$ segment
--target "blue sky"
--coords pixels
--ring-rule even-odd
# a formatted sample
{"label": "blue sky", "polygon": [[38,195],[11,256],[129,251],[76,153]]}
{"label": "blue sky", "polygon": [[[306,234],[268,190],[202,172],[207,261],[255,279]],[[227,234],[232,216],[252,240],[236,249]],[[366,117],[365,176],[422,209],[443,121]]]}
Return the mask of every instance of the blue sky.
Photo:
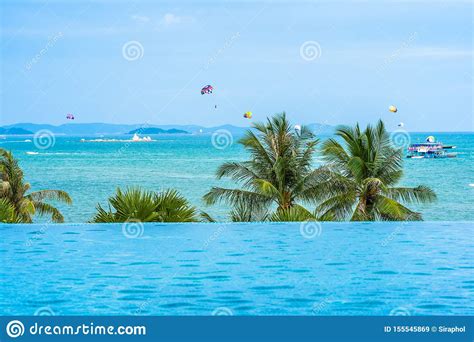
{"label": "blue sky", "polygon": [[[403,121],[408,131],[432,130],[473,131],[473,10],[471,1],[159,1],[39,1],[3,0],[1,32],[1,124],[24,122],[62,124],[67,113],[74,113],[78,122],[86,122],[218,125],[228,123],[242,126],[250,124],[241,115],[250,109],[257,121],[277,112],[286,111],[294,123],[365,124],[383,118],[390,128]],[[215,86],[214,94],[201,96],[200,90],[206,83]],[[394,104],[400,109],[397,114],[389,113],[388,106]]]}

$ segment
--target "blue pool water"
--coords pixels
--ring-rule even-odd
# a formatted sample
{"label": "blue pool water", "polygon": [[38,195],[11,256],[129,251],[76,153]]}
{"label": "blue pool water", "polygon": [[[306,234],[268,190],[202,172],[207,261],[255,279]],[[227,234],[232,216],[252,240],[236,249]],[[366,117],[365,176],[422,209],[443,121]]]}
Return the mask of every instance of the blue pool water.
{"label": "blue pool water", "polygon": [[[201,197],[213,186],[235,186],[228,180],[216,180],[215,172],[223,162],[248,160],[249,156],[237,142],[239,137],[234,135],[232,144],[219,145],[222,149],[214,148],[211,135],[163,135],[154,137],[156,141],[148,143],[82,143],[80,137],[57,136],[53,145],[45,150],[36,148],[33,142],[25,142],[26,138],[10,137],[0,141],[0,147],[13,151],[24,170],[26,180],[31,183],[33,189],[61,189],[69,192],[75,203],[71,206],[59,206],[67,222],[86,222],[92,218],[98,202],[104,204],[117,188],[138,185],[151,190],[158,190],[171,187],[179,190],[195,205],[219,219],[227,219],[228,208],[221,205],[206,208]],[[457,146],[458,158],[454,159],[420,160],[404,160],[405,177],[400,184],[408,186],[427,185],[436,191],[439,199],[437,203],[420,206],[411,206],[423,213],[425,220],[474,220],[474,187],[468,184],[474,184],[474,133],[411,133],[409,139],[413,142],[423,141],[426,136],[431,134],[444,143]],[[314,161],[316,167],[322,162],[318,156]],[[130,136],[113,137],[130,140]],[[330,136],[319,135],[322,141]]]}
{"label": "blue pool water", "polygon": [[213,314],[262,315],[474,315],[474,224],[470,222],[414,223],[324,223],[320,226],[292,224],[146,224],[142,226],[100,225],[0,225],[0,315],[31,315],[36,312],[63,315],[207,315]]}

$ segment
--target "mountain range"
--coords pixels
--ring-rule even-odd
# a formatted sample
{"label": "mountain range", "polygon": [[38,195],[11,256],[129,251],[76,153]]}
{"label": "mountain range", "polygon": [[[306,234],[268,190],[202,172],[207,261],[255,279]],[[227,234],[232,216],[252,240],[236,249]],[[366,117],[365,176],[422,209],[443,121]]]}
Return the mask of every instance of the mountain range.
{"label": "mountain range", "polygon": [[[242,127],[230,125],[224,125],[211,127],[207,127],[196,125],[160,125],[138,124],[119,124],[97,123],[69,123],[56,126],[47,124],[20,123],[0,127],[0,134],[5,135],[12,135],[33,134],[41,130],[48,130],[55,134],[62,135],[89,136],[112,135],[133,134],[135,130],[143,131],[152,129],[159,129],[163,131],[156,130],[150,130],[157,133],[145,133],[148,134],[183,134],[188,133],[195,134],[200,133],[209,134],[219,130],[225,130],[229,131],[233,134],[241,134],[250,127]],[[335,130],[333,126],[315,123],[306,125],[318,134],[332,133]]]}
{"label": "mountain range", "polygon": [[16,127],[0,127],[0,134],[3,135],[29,135],[34,134],[33,132],[22,128]]}

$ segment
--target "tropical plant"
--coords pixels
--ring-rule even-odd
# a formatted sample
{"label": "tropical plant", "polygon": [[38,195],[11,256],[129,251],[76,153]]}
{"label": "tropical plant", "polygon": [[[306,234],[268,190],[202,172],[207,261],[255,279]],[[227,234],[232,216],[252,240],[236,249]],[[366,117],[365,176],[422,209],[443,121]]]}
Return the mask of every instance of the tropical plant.
{"label": "tropical plant", "polygon": [[[312,161],[318,141],[310,130],[305,126],[295,129],[287,119],[285,113],[281,113],[269,118],[266,123],[255,123],[252,129],[247,131],[239,143],[250,153],[251,159],[243,162],[227,162],[219,167],[216,174],[218,179],[227,177],[238,183],[241,188],[231,188],[213,187],[204,197],[205,202],[210,205],[220,202],[225,202],[234,208],[231,214],[231,219],[245,221],[269,218],[264,212],[272,208],[278,211],[290,209],[300,202],[313,202],[317,200],[317,185],[314,181],[320,170],[312,168]],[[252,212],[259,212],[260,214],[252,216]]]}
{"label": "tropical plant", "polygon": [[56,201],[60,201],[70,205],[73,202],[67,192],[59,190],[42,190],[33,192],[29,192],[30,188],[30,184],[24,182],[24,177],[23,172],[12,153],[0,148],[0,178],[1,182],[0,193],[0,198],[7,213],[11,213],[11,208],[13,208],[13,217],[15,222],[28,223],[32,223],[32,217],[36,214],[41,215],[51,215],[52,221],[57,223],[64,222],[64,217],[56,207],[49,203],[45,202],[49,200]]}
{"label": "tropical plant", "polygon": [[436,200],[436,195],[430,188],[421,185],[414,188],[396,186],[403,174],[402,165],[403,151],[394,147],[382,121],[378,121],[375,127],[369,125],[363,132],[358,124],[354,127],[340,126],[335,133],[342,141],[333,138],[326,141],[323,145],[323,156],[327,164],[324,170],[318,174],[319,193],[321,201],[315,213],[322,219],[331,220],[372,221],[377,220],[402,221],[423,219],[421,214],[408,208],[403,204],[410,203],[428,203]]}
{"label": "tropical plant", "polygon": [[168,190],[157,193],[136,188],[127,188],[125,192],[118,188],[115,195],[108,198],[109,207],[106,211],[99,203],[97,206],[97,212],[91,221],[98,223],[124,222],[132,220],[143,222],[194,222],[198,221],[198,217],[196,209],[190,205],[188,201],[175,190]]}
{"label": "tropical plant", "polygon": [[15,211],[15,207],[5,198],[0,198],[0,222],[3,223],[18,223],[19,221]]}
{"label": "tropical plant", "polygon": [[315,215],[303,207],[298,205],[292,207],[287,209],[278,210],[268,217],[268,220],[274,222],[291,222],[312,221],[316,221],[319,219]]}

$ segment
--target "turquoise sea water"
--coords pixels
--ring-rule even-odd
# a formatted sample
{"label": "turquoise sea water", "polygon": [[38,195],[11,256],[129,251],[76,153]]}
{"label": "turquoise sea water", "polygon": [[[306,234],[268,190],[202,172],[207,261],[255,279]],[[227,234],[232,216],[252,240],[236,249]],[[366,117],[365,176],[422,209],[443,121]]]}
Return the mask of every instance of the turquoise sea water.
{"label": "turquoise sea water", "polygon": [[[67,222],[87,222],[92,216],[97,203],[106,203],[107,198],[114,193],[117,186],[139,185],[149,189],[156,190],[167,188],[177,188],[195,205],[222,220],[226,217],[227,210],[223,205],[205,208],[201,200],[203,194],[213,185],[232,186],[231,182],[216,180],[214,174],[219,165],[227,161],[242,161],[248,158],[247,154],[237,143],[238,137],[233,137],[233,143],[227,147],[225,139],[218,142],[218,146],[227,148],[217,149],[212,145],[212,135],[169,135],[153,137],[156,141],[146,143],[106,142],[80,142],[81,138],[92,139],[85,137],[56,136],[54,145],[47,149],[38,149],[33,142],[24,142],[27,138],[9,137],[0,141],[0,148],[12,150],[24,169],[26,178],[31,184],[33,189],[62,189],[68,191],[74,200],[73,207],[61,207]],[[474,133],[413,133],[409,136],[412,142],[423,141],[427,135],[435,135],[440,141],[457,146],[458,158],[452,159],[420,160],[404,160],[405,177],[401,184],[411,186],[422,184],[432,187],[438,195],[439,202],[417,208],[424,214],[425,220],[474,220],[474,188],[468,185],[474,183]],[[130,140],[130,136],[113,137]],[[322,160],[316,158],[315,167]],[[320,136],[324,140],[328,136]]]}
{"label": "turquoise sea water", "polygon": [[223,314],[246,315],[474,315],[474,226],[472,222],[426,222],[378,223],[324,223],[319,226],[303,226],[297,223],[283,224],[256,223],[252,224],[151,224],[124,227],[118,224],[0,225],[0,314],[5,315],[53,314],[58,315],[200,315]]}

